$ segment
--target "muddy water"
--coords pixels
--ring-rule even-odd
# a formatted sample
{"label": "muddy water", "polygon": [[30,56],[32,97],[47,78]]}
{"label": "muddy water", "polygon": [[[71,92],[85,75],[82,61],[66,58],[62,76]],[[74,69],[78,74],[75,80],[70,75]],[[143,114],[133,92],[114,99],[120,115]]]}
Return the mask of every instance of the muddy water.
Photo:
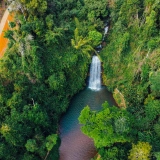
{"label": "muddy water", "polygon": [[95,153],[96,155],[96,150],[94,146],[93,140],[84,135],[80,130],[80,126],[78,122],[78,118],[82,109],[87,105],[89,105],[92,110],[100,110],[103,102],[108,101],[108,103],[112,105],[116,105],[111,93],[104,87],[102,87],[102,89],[98,91],[93,91],[87,88],[79,93],[73,98],[71,102],[68,110],[66,113],[62,118],[60,123],[61,141],[61,145],[59,150],[60,152],[60,160],[89,160],[94,157]]}

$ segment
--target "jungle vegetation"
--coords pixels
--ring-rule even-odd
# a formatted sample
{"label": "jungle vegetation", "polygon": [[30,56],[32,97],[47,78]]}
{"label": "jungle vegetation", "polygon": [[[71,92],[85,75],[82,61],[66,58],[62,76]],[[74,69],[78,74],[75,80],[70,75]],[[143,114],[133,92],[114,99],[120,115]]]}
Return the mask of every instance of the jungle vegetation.
{"label": "jungle vegetation", "polygon": [[[10,29],[5,33],[5,37],[9,39],[9,44],[4,56],[0,61],[0,159],[5,160],[41,160],[39,159],[55,160],[59,158],[58,148],[60,144],[59,132],[59,128],[58,124],[61,116],[66,110],[72,96],[84,88],[89,66],[91,60],[91,56],[94,52],[94,47],[99,44],[102,36],[100,32],[103,30],[103,19],[108,14],[106,7],[103,3],[97,2],[92,6],[92,1],[88,0],[40,0],[8,0],[7,3],[10,4],[9,11],[15,15],[14,21],[10,23]],[[98,4],[99,9],[95,10]],[[91,13],[92,9],[95,11]]]}
{"label": "jungle vegetation", "polygon": [[87,135],[93,139],[99,154],[95,159],[108,160],[139,160],[146,159],[144,160],[152,159],[150,160],[160,159],[160,80],[160,16],[159,18],[160,10],[160,2],[156,0],[119,0],[117,1],[108,1],[109,19],[110,26],[108,35],[105,40],[106,44],[100,54],[103,64],[103,82],[113,93],[119,107],[109,106],[107,102],[104,103],[101,111],[91,111],[88,105],[82,111],[79,120],[82,125],[82,131]]}
{"label": "jungle vegetation", "polygon": [[[4,56],[0,61],[0,159],[5,160],[41,160],[39,159],[55,160],[59,158],[58,149],[60,142],[58,124],[60,117],[66,110],[71,98],[85,86],[85,80],[87,76],[88,69],[94,49],[100,42],[102,36],[104,25],[107,21],[110,30],[104,40],[106,44],[100,54],[100,57],[103,63],[103,83],[114,93],[120,108],[109,106],[107,102],[104,103],[101,111],[97,112],[90,110],[89,106],[85,107],[79,118],[81,124],[83,124],[82,131],[94,140],[99,155],[102,160],[122,160],[129,159],[134,160],[136,156],[137,160],[146,159],[160,159],[160,73],[160,37],[159,33],[160,27],[160,4],[159,0],[95,0],[8,0],[8,3],[12,6],[10,11],[15,14],[15,20],[10,23],[10,29],[5,33],[5,37],[9,39],[8,47]],[[126,103],[121,103],[122,99]]]}

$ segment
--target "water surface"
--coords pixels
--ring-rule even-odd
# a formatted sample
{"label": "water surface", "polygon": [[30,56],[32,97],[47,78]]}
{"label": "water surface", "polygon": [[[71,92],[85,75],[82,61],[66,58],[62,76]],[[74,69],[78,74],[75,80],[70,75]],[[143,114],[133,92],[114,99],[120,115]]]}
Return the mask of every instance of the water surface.
{"label": "water surface", "polygon": [[106,87],[102,87],[100,90],[96,91],[90,90],[92,89],[87,88],[82,91],[75,96],[74,97],[71,102],[69,108],[65,114],[62,118],[60,122],[60,130],[61,134],[60,135],[61,139],[60,154],[60,160],[89,160],[95,156],[96,152],[94,145],[93,140],[84,135],[80,130],[80,125],[78,121],[78,118],[82,109],[87,105],[89,105],[92,111],[93,110],[100,110],[103,103],[107,100],[110,105],[116,105],[111,93],[108,91]]}

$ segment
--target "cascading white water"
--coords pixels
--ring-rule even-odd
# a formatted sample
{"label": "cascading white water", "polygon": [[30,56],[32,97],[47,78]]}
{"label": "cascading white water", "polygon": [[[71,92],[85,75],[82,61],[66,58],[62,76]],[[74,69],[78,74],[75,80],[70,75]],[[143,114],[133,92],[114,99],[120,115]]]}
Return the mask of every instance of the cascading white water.
{"label": "cascading white water", "polygon": [[107,25],[104,29],[104,34],[105,36],[108,32],[109,27]]}
{"label": "cascading white water", "polygon": [[93,90],[100,90],[101,88],[101,63],[98,57],[97,56],[93,56],[90,70],[90,71],[89,86],[87,87]]}
{"label": "cascading white water", "polygon": [[102,40],[103,42],[106,35],[108,32],[109,27],[107,26],[105,26],[104,30],[104,34]]}

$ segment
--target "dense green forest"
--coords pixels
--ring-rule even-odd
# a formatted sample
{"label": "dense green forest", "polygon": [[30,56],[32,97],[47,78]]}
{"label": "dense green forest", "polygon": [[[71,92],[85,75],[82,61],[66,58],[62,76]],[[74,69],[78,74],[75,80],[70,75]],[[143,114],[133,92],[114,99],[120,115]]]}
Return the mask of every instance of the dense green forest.
{"label": "dense green forest", "polygon": [[80,123],[84,124],[82,130],[85,134],[94,139],[95,145],[99,154],[98,158],[104,160],[122,160],[129,159],[134,160],[160,159],[160,69],[160,17],[160,0],[61,0],[8,0],[9,5],[11,3],[10,11],[14,13],[15,17],[14,21],[10,23],[10,29],[5,33],[5,37],[9,39],[8,47],[4,56],[0,61],[0,159],[5,160],[38,160],[42,159],[55,160],[59,158],[58,149],[60,142],[58,125],[61,115],[65,112],[72,97],[86,86],[85,82],[91,58],[95,51],[94,49],[101,41],[105,23],[109,24],[109,31],[103,42],[104,47],[100,54],[100,57],[103,64],[103,83],[113,92],[119,106],[119,108],[109,106],[107,102],[104,103],[101,111],[97,112],[91,111],[88,106],[84,108],[79,118]]}
{"label": "dense green forest", "polygon": [[[15,20],[10,23],[10,29],[5,33],[5,37],[9,39],[8,47],[4,56],[0,61],[0,159],[5,160],[39,160],[41,159],[54,160],[58,159],[58,148],[60,144],[58,125],[60,117],[66,110],[72,96],[85,87],[85,83],[92,54],[94,53],[94,47],[99,44],[102,37],[101,31],[103,30],[103,19],[108,14],[105,3],[97,2],[92,6],[92,1],[88,0],[40,0],[9,0],[8,3],[11,3],[10,10],[15,16]],[[98,4],[98,10],[96,10]]]}
{"label": "dense green forest", "polygon": [[110,29],[106,39],[106,46],[102,51],[100,55],[103,62],[103,82],[114,94],[116,100],[119,105],[119,108],[109,106],[107,102],[104,103],[101,111],[97,112],[89,110],[91,109],[87,105],[81,113],[79,120],[83,125],[82,130],[85,134],[94,139],[94,142],[99,154],[97,159],[108,160],[120,160],[131,159],[129,160],[155,159],[160,160],[160,16],[160,0],[119,0],[117,1],[109,1],[108,5]]}

